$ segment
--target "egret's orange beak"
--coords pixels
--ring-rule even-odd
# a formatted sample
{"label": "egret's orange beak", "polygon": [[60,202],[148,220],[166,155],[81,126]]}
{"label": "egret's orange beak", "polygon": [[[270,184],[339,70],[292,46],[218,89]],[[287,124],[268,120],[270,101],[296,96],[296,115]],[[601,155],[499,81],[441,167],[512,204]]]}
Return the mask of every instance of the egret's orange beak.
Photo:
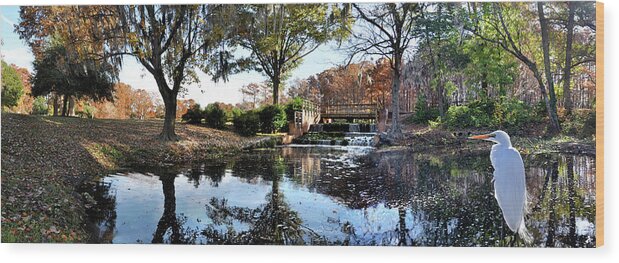
{"label": "egret's orange beak", "polygon": [[489,134],[485,134],[483,135],[479,135],[468,137],[468,139],[474,139],[481,140],[490,139],[488,138],[493,137]]}

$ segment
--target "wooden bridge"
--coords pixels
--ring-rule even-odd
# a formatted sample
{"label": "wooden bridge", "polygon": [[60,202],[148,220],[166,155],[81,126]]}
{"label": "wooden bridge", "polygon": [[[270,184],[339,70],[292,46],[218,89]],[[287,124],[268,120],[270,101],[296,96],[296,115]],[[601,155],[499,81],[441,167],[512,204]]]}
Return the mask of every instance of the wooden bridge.
{"label": "wooden bridge", "polygon": [[309,127],[313,124],[316,124],[325,119],[346,119],[350,121],[354,119],[373,119],[378,122],[377,104],[326,104],[320,106],[304,99],[301,111],[295,111],[294,121],[289,123],[289,137],[286,137],[285,140],[300,136],[309,131]]}
{"label": "wooden bridge", "polygon": [[327,104],[321,106],[321,118],[336,119],[377,119],[377,104]]}

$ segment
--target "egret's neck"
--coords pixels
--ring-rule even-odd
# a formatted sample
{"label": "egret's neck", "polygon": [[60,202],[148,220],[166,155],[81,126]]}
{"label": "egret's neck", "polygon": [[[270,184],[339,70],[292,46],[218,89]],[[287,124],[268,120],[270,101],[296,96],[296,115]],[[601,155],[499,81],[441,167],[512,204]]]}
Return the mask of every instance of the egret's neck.
{"label": "egret's neck", "polygon": [[508,148],[512,147],[512,145],[510,141],[508,140],[506,141],[499,141],[492,147],[495,148],[493,147],[500,148]]}

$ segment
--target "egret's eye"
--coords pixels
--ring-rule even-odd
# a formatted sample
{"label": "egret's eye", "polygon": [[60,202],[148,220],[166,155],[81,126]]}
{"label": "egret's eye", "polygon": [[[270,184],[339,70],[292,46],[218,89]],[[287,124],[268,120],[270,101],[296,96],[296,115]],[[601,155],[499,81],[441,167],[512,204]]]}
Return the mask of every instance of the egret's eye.
{"label": "egret's eye", "polygon": [[496,137],[496,134],[490,134],[487,136],[492,137],[494,137],[492,138]]}

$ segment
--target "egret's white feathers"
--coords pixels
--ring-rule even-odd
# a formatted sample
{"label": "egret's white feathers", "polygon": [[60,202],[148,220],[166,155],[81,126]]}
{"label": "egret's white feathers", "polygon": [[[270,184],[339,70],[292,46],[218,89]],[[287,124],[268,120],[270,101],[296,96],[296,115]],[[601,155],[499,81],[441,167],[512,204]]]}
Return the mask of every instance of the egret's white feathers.
{"label": "egret's white feathers", "polygon": [[507,134],[501,131],[491,133],[495,135],[491,140],[496,143],[492,148],[490,156],[492,165],[494,169],[493,179],[495,191],[495,197],[502,211],[505,220],[508,226],[513,232],[518,234],[526,243],[532,242],[532,237],[526,227],[525,220],[525,216],[528,210],[528,196],[526,188],[526,183],[524,165],[521,157],[518,151],[511,147],[511,143]]}
{"label": "egret's white feathers", "polygon": [[[524,223],[520,225],[520,226],[517,233],[523,240],[526,244],[531,244],[533,241],[533,237],[526,227],[526,226]],[[522,222],[524,222],[524,218],[522,218]]]}

